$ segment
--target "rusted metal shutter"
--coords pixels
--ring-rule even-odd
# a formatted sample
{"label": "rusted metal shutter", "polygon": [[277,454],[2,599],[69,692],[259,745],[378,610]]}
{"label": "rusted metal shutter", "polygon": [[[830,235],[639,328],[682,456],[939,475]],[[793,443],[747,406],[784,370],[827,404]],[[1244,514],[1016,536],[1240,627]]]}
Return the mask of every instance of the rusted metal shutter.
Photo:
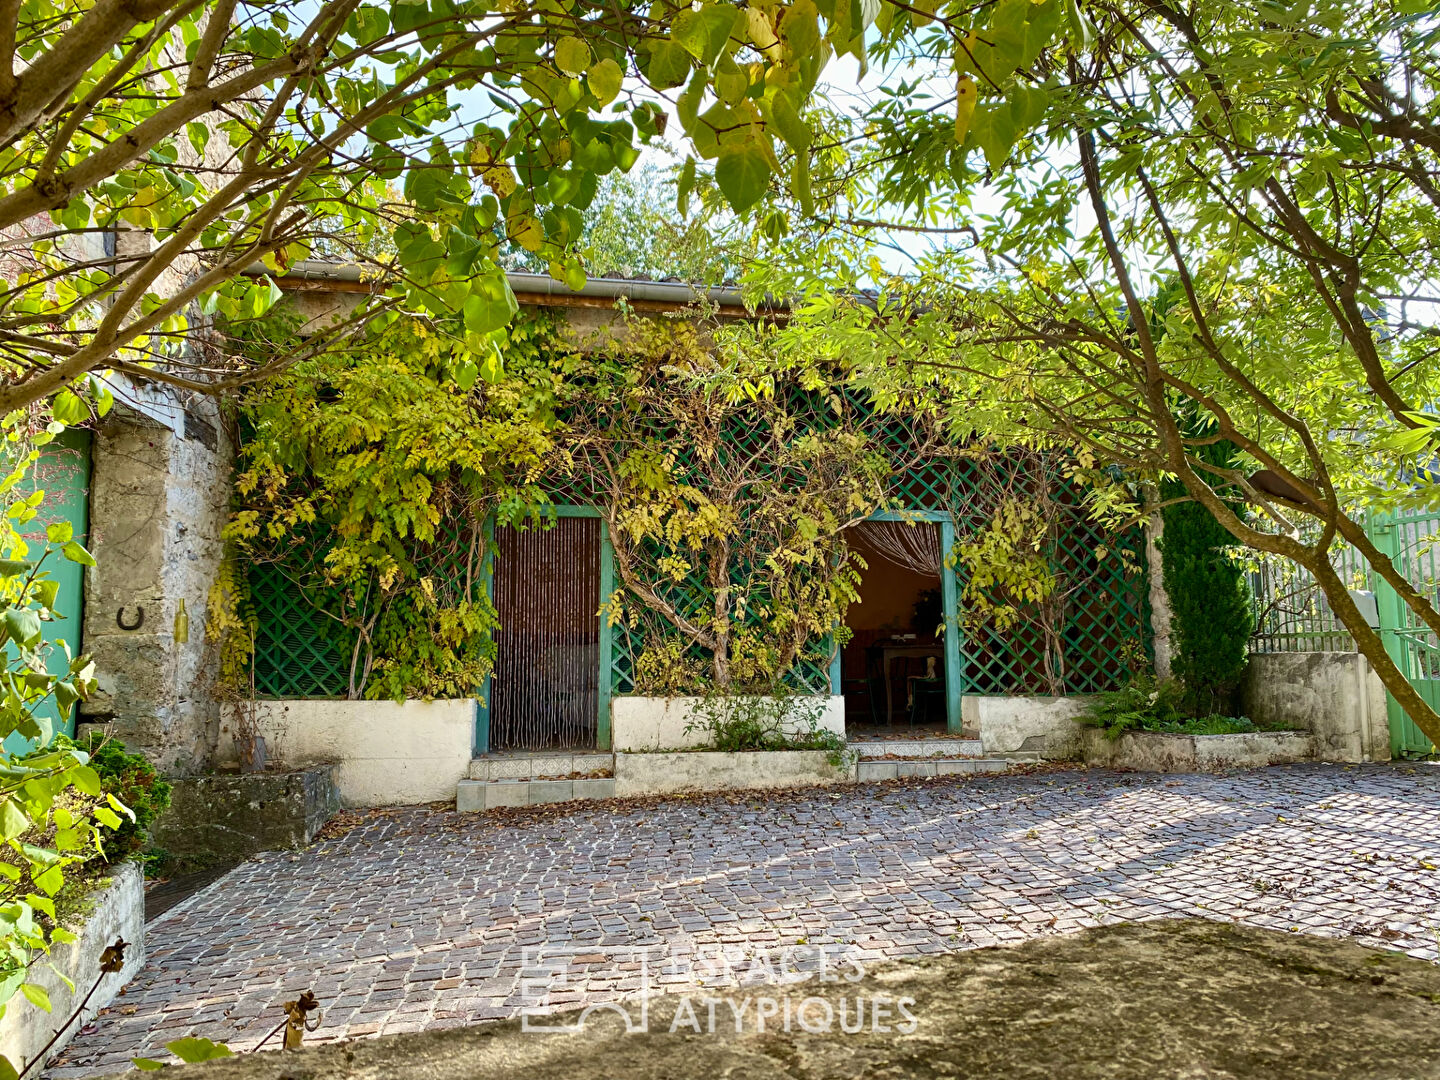
{"label": "rusted metal shutter", "polygon": [[491,704],[491,745],[493,749],[594,748],[597,744],[600,576],[600,521],[596,518],[561,518],[548,530],[497,529],[494,597],[500,623]]}

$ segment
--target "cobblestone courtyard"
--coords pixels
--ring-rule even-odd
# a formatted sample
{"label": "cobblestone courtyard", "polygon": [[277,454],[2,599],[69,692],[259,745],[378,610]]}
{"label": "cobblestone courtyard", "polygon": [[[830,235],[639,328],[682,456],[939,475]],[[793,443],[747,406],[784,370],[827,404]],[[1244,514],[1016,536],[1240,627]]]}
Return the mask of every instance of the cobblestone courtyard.
{"label": "cobblestone courtyard", "polygon": [[[1221,776],[1161,776],[1078,771],[872,785],[848,789],[670,801],[486,817],[414,810],[382,815],[299,854],[266,854],[240,867],[147,927],[148,963],[137,979],[72,1045],[48,1076],[90,1075],[122,1068],[133,1055],[165,1056],[163,1043],[189,1033],[250,1047],[279,1022],[281,1002],[310,987],[326,1011],[319,1037],[336,1038],[455,1025],[515,1014],[520,1002],[516,978],[525,949],[542,943],[661,944],[669,951],[847,942],[868,961],[1017,941],[1123,919],[1196,916],[1337,936],[1435,959],[1440,925],[1440,768],[1300,766]],[[552,1004],[603,999],[625,990],[608,972]]]}

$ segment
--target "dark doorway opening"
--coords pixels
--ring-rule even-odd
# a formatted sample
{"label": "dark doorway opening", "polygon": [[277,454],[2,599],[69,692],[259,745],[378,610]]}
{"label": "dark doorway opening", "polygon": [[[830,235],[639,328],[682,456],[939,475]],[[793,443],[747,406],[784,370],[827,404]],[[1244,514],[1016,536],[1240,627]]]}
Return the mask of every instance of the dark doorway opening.
{"label": "dark doorway opening", "polygon": [[591,749],[597,747],[600,605],[600,519],[563,517],[546,530],[497,529],[494,598],[500,626],[496,633],[497,653],[490,701],[490,745],[493,750]]}
{"label": "dark doorway opening", "polygon": [[898,733],[903,730],[917,734],[943,732],[946,725],[946,696],[943,640],[939,633],[943,620],[939,526],[933,522],[865,522],[848,533],[850,548],[864,560],[859,602],[851,606],[846,620],[854,635],[842,652],[841,672],[848,733],[854,735]]}

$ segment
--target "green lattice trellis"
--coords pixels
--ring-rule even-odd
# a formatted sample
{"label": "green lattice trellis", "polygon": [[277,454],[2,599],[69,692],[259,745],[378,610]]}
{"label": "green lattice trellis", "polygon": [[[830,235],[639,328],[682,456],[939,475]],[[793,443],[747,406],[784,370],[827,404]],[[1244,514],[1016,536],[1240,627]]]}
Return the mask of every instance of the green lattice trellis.
{"label": "green lattice trellis", "polygon": [[[1070,605],[1062,636],[1066,692],[1089,693],[1116,688],[1127,679],[1133,650],[1147,647],[1148,603],[1144,573],[1129,573],[1119,558],[1096,559],[1095,548],[1125,545],[1143,557],[1143,535],[1139,529],[1120,537],[1104,535],[1078,506],[1071,505],[1059,541],[1058,563],[1090,582],[1091,590]],[[1043,693],[1047,689],[1042,669],[1044,644],[1041,632],[1033,626],[1019,626],[1002,632],[989,625],[971,629],[963,649],[963,692],[969,694]]]}
{"label": "green lattice trellis", "polygon": [[320,611],[315,598],[307,597],[280,565],[258,563],[249,567],[249,583],[257,620],[254,660],[255,691],[259,696],[308,698],[345,697],[349,684],[349,669],[354,641],[353,634]]}
{"label": "green lattice trellis", "polygon": [[[250,585],[259,621],[254,670],[257,694],[278,697],[332,697],[346,694],[353,637],[320,609],[336,597],[304,596],[284,566],[265,564],[250,567]],[[1148,620],[1144,574],[1127,574],[1120,560],[1112,558],[1102,565],[1085,567],[1095,589],[1072,604],[1064,635],[1068,692],[1091,692],[1116,686],[1126,679],[1128,652],[1147,642]],[[976,485],[974,463],[957,452],[915,461],[916,431],[906,419],[890,416],[876,419],[870,434],[894,462],[903,509],[935,513],[965,506]],[[984,626],[961,645],[961,693],[994,694],[1036,692],[1044,689],[1040,668],[1041,645],[1037,630],[1020,628],[1003,633]],[[1094,549],[1103,542],[1144,552],[1139,532],[1123,537],[1105,537],[1072,501],[1059,541],[1058,562],[1094,561]],[[645,646],[637,629],[613,627],[610,677],[614,694],[633,691],[636,658]],[[833,422],[833,399],[792,387],[786,403],[793,413],[803,414],[811,430],[824,430]],[[830,666],[816,659],[803,659],[791,676],[794,685],[822,693],[831,684]],[[555,501],[582,504],[593,501],[593,496],[569,480],[553,485]],[[741,453],[759,436],[753,427],[739,425],[728,433],[724,444]],[[839,396],[844,406],[873,416],[859,391],[847,389]],[[703,587],[698,577],[688,583],[691,604],[703,601]]]}

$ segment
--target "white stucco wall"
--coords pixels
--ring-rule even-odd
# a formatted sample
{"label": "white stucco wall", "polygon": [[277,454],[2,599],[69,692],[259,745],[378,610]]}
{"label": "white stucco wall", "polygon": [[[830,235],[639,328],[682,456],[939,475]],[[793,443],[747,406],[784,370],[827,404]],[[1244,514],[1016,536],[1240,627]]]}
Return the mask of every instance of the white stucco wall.
{"label": "white stucco wall", "polygon": [[1285,724],[1314,734],[1317,755],[1321,760],[1351,762],[1390,760],[1390,751],[1386,696],[1383,685],[1362,654],[1333,652],[1252,654],[1242,689],[1246,714],[1257,722]]}
{"label": "white stucco wall", "polygon": [[[259,733],[265,738],[267,759],[286,768],[301,768],[323,763],[336,764],[335,780],[345,807],[404,805],[454,800],[458,781],[467,774],[472,752],[477,702],[473,699],[424,701],[273,700],[256,702],[256,720]],[[233,762],[233,739],[221,739],[222,748],[229,746]]]}
{"label": "white stucco wall", "polygon": [[[103,977],[81,1016],[71,1023],[45,1056],[54,1059],[99,1010],[107,1006],[144,965],[144,878],[139,864],[128,861],[114,868],[108,885],[89,899],[84,917],[67,924],[80,940],[55,946],[47,957],[31,965],[26,980],[46,989],[53,1011],[44,1013],[17,993],[0,1018],[0,1050],[17,1069],[24,1069],[50,1039],[57,1025],[66,1020],[97,981],[102,951],[121,937],[127,942],[122,970]],[[74,990],[66,986],[60,975],[70,980]],[[39,1076],[38,1068],[29,1075]]]}
{"label": "white stucco wall", "polygon": [[[658,697],[622,696],[612,700],[612,747],[617,752],[689,749],[706,745],[712,740],[705,730],[685,731],[696,706],[705,699],[694,697]],[[816,723],[816,729],[830,731],[843,738],[845,734],[844,699],[838,695],[824,697]],[[791,733],[806,729],[805,713],[797,711],[796,718],[785,725]],[[816,698],[800,699],[808,705]]]}
{"label": "white stucco wall", "polygon": [[1083,728],[1072,719],[1085,708],[1086,699],[1081,697],[1007,696],[966,695],[962,700],[962,713],[966,718],[966,727],[976,726],[985,753],[1034,752],[1051,759],[1075,759],[1081,754]]}

